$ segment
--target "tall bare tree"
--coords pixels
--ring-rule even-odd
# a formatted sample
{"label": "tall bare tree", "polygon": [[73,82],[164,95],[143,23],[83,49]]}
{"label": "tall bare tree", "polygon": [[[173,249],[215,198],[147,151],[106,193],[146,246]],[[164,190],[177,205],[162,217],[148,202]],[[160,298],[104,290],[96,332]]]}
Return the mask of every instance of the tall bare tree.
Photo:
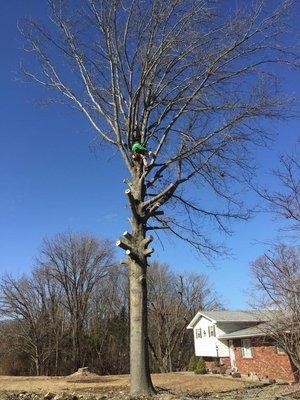
{"label": "tall bare tree", "polygon": [[[298,47],[293,43],[289,46],[286,34],[289,30],[287,15],[295,1],[281,0],[275,7],[261,0],[237,8],[230,3],[205,0],[141,0],[93,0],[75,1],[49,0],[50,22],[44,26],[32,19],[27,20],[21,29],[26,42],[25,49],[31,58],[30,67],[23,66],[23,72],[28,79],[56,92],[60,100],[64,98],[84,114],[102,141],[118,151],[127,168],[129,178],[124,180],[131,213],[131,232],[117,242],[129,256],[124,261],[130,270],[131,366],[131,394],[137,395],[154,393],[149,371],[147,337],[147,259],[153,250],[147,247],[153,238],[145,236],[149,230],[164,230],[187,242],[205,256],[222,251],[222,247],[212,242],[207,230],[213,222],[222,230],[227,231],[226,219],[248,218],[235,192],[236,186],[242,179],[243,172],[250,169],[248,150],[265,141],[266,134],[258,122],[266,118],[276,118],[285,115],[287,100],[279,91],[278,78],[279,68],[269,68],[274,64],[294,65],[298,60]],[[152,162],[144,163],[143,157],[132,157],[132,146],[136,141],[152,150]]]}
{"label": "tall bare tree", "polygon": [[275,341],[279,347],[283,348],[290,357],[295,368],[296,376],[300,377],[300,273],[300,251],[299,247],[292,247],[284,245],[278,245],[273,254],[265,254],[252,263],[252,270],[255,280],[255,286],[258,291],[257,307],[262,315],[262,320],[269,321],[260,326],[264,333]]}
{"label": "tall bare tree", "polygon": [[84,353],[82,347],[84,326],[89,309],[90,301],[93,291],[101,279],[106,275],[108,266],[111,265],[113,258],[113,251],[109,242],[100,243],[98,240],[91,236],[71,233],[58,234],[53,240],[45,239],[44,241],[39,262],[42,265],[47,267],[49,272],[60,285],[64,301],[64,306],[67,310],[70,316],[71,327],[72,331],[73,359],[73,368],[77,369],[82,366],[84,358]]}

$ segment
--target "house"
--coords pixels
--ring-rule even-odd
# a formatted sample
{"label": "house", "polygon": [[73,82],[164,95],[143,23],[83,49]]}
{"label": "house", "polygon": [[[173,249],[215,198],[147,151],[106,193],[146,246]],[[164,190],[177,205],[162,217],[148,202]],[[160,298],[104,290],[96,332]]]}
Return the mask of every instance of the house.
{"label": "house", "polygon": [[263,321],[259,315],[248,311],[199,311],[192,320],[186,329],[193,329],[194,339],[195,355],[203,357],[209,370],[213,370],[217,367],[221,366],[231,372],[237,372],[242,375],[246,375],[255,379],[271,379],[287,381],[294,381],[295,377],[292,364],[288,355],[263,333],[263,325],[267,321]]}

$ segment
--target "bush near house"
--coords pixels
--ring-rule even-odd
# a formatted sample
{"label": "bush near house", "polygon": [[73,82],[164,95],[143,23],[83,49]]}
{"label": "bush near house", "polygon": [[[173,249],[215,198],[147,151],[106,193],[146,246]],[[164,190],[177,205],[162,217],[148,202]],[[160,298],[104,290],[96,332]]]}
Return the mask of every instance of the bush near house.
{"label": "bush near house", "polygon": [[194,370],[195,374],[206,374],[207,372],[207,371],[203,357],[200,357],[198,362],[197,365],[196,369]]}
{"label": "bush near house", "polygon": [[194,354],[190,359],[188,369],[188,371],[192,372],[196,370],[198,362],[198,356],[197,358]]}

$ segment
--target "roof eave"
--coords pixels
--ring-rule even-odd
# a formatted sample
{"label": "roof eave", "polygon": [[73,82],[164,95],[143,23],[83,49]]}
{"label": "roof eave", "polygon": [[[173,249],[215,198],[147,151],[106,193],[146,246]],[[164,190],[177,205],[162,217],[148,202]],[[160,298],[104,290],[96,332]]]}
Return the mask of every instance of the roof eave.
{"label": "roof eave", "polygon": [[243,322],[248,323],[257,323],[266,322],[261,320],[256,320],[250,319],[252,320],[245,320],[237,319],[235,320],[218,320],[215,322],[220,323],[234,323],[238,322],[239,323]]}
{"label": "roof eave", "polygon": [[253,334],[239,335],[232,336],[228,336],[222,335],[224,336],[219,336],[218,339],[236,339],[240,338],[255,337],[266,336],[266,334],[262,332],[262,333]]}

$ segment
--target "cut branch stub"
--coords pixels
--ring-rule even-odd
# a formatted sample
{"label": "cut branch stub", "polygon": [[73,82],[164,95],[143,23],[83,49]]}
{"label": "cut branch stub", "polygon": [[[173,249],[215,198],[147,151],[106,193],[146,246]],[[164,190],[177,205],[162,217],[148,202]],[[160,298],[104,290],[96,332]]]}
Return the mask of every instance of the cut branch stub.
{"label": "cut branch stub", "polygon": [[[125,251],[126,255],[131,259],[133,259],[138,262],[139,262],[139,258],[136,253],[132,250],[129,249]],[[130,261],[128,261],[128,266],[130,263]]]}
{"label": "cut branch stub", "polygon": [[147,237],[141,241],[141,246],[144,248],[146,248],[153,240],[154,239],[153,236],[149,236]]}
{"label": "cut branch stub", "polygon": [[156,202],[150,209],[149,212],[152,216],[161,205],[161,204],[160,202]]}
{"label": "cut branch stub", "polygon": [[154,249],[152,248],[147,248],[149,249],[145,249],[144,252],[144,256],[148,257],[152,256],[151,255],[154,251]]}
{"label": "cut branch stub", "polygon": [[153,236],[149,236],[145,238],[141,241],[142,252],[143,250],[143,255],[146,257],[150,257],[154,250],[153,248],[147,248],[149,244],[153,241]]}
{"label": "cut branch stub", "polygon": [[131,248],[131,247],[130,243],[125,240],[122,238],[116,241],[116,246],[117,246],[125,250],[130,250]]}
{"label": "cut branch stub", "polygon": [[127,231],[126,230],[123,234],[123,235],[128,241],[132,241],[132,235]]}
{"label": "cut branch stub", "polygon": [[132,194],[130,189],[126,189],[125,192],[125,193],[127,196],[129,200],[130,206],[135,217],[138,217],[138,214],[136,208],[135,200]]}
{"label": "cut branch stub", "polygon": [[158,210],[160,211],[155,211],[151,214],[155,216],[160,216],[164,215],[164,211],[162,210]]}
{"label": "cut branch stub", "polygon": [[131,190],[130,189],[126,189],[125,192],[125,193],[127,196],[132,198],[133,197],[131,193]]}

